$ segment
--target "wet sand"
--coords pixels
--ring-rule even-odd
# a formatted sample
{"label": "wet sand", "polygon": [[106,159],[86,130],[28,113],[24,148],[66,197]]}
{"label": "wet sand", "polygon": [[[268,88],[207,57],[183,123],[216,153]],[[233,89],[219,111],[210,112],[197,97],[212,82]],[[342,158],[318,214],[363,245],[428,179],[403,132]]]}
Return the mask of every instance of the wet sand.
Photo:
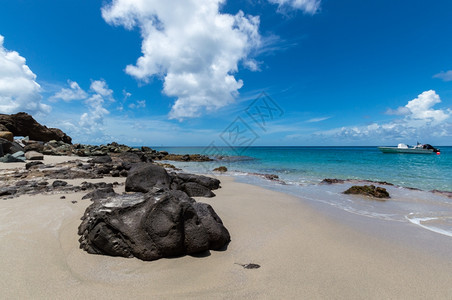
{"label": "wet sand", "polygon": [[[111,299],[131,298],[164,299],[380,299],[448,299],[452,298],[452,261],[431,256],[426,253],[381,237],[366,234],[325,214],[293,197],[254,186],[235,182],[231,177],[221,177],[222,188],[216,191],[217,196],[213,198],[197,198],[197,200],[211,204],[230,232],[232,240],[226,251],[213,251],[196,256],[189,256],[145,262],[139,260],[89,254],[79,249],[77,230],[82,214],[90,202],[81,198],[85,193],[24,196],[0,201],[0,287],[2,299],[65,299],[86,298]],[[262,266],[258,269],[245,269],[238,264],[255,263]],[[100,181],[119,181],[118,178],[107,178]],[[116,192],[122,192],[123,186],[119,186]]]}

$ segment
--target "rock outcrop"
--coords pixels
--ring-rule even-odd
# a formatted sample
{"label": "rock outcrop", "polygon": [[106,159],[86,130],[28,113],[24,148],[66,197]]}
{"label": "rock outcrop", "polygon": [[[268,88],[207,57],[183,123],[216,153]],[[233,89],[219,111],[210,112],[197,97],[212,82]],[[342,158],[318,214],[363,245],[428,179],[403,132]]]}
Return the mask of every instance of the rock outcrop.
{"label": "rock outcrop", "polygon": [[389,194],[385,188],[377,187],[373,185],[366,185],[362,186],[353,186],[348,189],[343,193],[346,194],[352,194],[363,195],[377,198],[381,199],[390,198]]}
{"label": "rock outcrop", "polygon": [[171,257],[202,252],[209,250],[218,250],[226,246],[230,240],[229,233],[218,216],[210,205],[203,203],[198,203],[181,191],[155,187],[147,194],[139,193],[129,195],[121,195],[95,200],[93,204],[87,208],[78,231],[80,238],[80,247],[91,254],[101,254],[114,256],[133,257],[148,261],[166,257]]}
{"label": "rock outcrop", "polygon": [[7,131],[11,132],[15,136],[21,136],[28,137],[33,140],[47,142],[52,140],[61,141],[68,144],[71,144],[72,139],[62,131],[56,128],[48,128],[40,124],[30,115],[21,111],[20,113],[10,115],[0,114],[0,131]]}

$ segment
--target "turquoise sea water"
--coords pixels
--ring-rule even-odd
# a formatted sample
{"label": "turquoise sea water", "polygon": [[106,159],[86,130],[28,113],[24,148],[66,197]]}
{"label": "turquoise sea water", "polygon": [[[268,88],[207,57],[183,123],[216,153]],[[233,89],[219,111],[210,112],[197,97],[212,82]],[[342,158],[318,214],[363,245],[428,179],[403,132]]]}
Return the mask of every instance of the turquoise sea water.
{"label": "turquoise sea water", "polygon": [[234,148],[224,147],[214,152],[202,147],[168,147],[155,149],[180,154],[209,153],[218,153],[235,157],[231,159],[219,162],[203,163],[197,168],[206,168],[210,170],[219,165],[226,165],[229,170],[260,173],[270,173],[278,175],[284,181],[296,184],[306,184],[320,182],[323,178],[355,179],[390,182],[397,185],[425,190],[439,190],[452,192],[452,147],[441,147],[441,155],[387,154],[382,153],[375,147],[266,147]]}
{"label": "turquoise sea water", "polygon": [[[452,238],[452,197],[431,192],[433,190],[452,192],[452,147],[440,147],[441,155],[391,154],[383,154],[375,147],[262,147],[234,148],[224,147],[215,149],[200,147],[153,147],[156,149],[178,154],[217,154],[216,160],[209,162],[169,162],[188,172],[216,175],[212,170],[216,167],[223,165],[228,168],[227,175],[234,176],[238,181],[257,185],[296,196],[314,203],[326,204],[330,207],[361,216],[383,220],[408,223]],[[356,184],[370,184],[360,180],[383,181],[394,184],[394,186],[383,185],[391,195],[391,199],[387,201],[371,201],[363,197],[342,194],[349,186]],[[355,181],[332,185],[319,183],[325,178],[351,179]],[[271,181],[255,175],[255,173],[278,175],[281,181]],[[222,154],[223,159],[217,159]]]}

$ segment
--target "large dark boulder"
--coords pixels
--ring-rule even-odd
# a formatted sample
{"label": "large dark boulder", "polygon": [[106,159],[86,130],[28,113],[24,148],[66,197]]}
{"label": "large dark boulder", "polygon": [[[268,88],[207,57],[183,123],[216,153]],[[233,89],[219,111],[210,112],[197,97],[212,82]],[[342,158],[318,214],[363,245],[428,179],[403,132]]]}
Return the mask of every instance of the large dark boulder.
{"label": "large dark boulder", "polygon": [[218,179],[205,176],[185,173],[177,173],[175,176],[180,179],[184,182],[194,182],[203,186],[211,190],[218,189],[220,186],[220,182]]}
{"label": "large dark boulder", "polygon": [[89,253],[128,257],[136,257],[146,261],[158,259],[164,257],[171,257],[202,252],[212,249],[217,250],[226,246],[230,240],[229,232],[223,225],[221,220],[210,205],[203,203],[197,203],[182,191],[159,188],[155,188],[145,195],[141,193],[120,195],[104,199],[96,200],[86,210],[78,230],[80,247]]}
{"label": "large dark boulder", "polygon": [[42,141],[47,142],[52,140],[61,141],[68,144],[71,144],[72,139],[62,131],[56,128],[48,128],[40,124],[30,115],[21,111],[20,113],[9,115],[4,114],[0,114],[0,130],[6,130],[12,132],[14,136],[28,136],[31,140]]}
{"label": "large dark boulder", "polygon": [[169,188],[171,184],[171,178],[163,167],[150,163],[138,163],[133,165],[128,174],[125,185],[125,190],[128,192],[141,192],[145,193],[150,191],[154,186]]}

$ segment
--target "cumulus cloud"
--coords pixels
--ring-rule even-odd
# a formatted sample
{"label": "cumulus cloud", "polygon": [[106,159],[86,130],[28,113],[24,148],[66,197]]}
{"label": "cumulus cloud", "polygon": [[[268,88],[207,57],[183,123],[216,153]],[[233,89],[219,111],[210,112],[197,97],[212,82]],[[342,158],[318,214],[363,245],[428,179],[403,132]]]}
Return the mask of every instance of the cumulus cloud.
{"label": "cumulus cloud", "polygon": [[80,118],[79,125],[83,130],[89,134],[97,134],[103,132],[104,117],[110,113],[105,107],[105,99],[111,102],[114,101],[113,96],[113,91],[109,89],[107,83],[103,80],[97,80],[91,82],[90,90],[94,93],[88,98],[84,102],[88,109],[88,112],[83,113]]}
{"label": "cumulus cloud", "polygon": [[99,94],[94,94],[84,102],[88,107],[88,112],[83,113],[81,117],[79,123],[80,127],[84,129],[89,134],[98,132],[102,130],[103,121],[105,115],[109,114],[109,112],[104,106],[104,98]]}
{"label": "cumulus cloud", "polygon": [[110,88],[109,90],[107,83],[104,81],[106,80],[100,79],[102,80],[98,80],[92,81],[90,88],[93,91],[106,99],[113,101],[114,101],[113,97],[113,92]]}
{"label": "cumulus cloud", "polygon": [[74,100],[82,100],[87,98],[88,94],[82,89],[80,87],[78,83],[73,81],[68,80],[69,88],[63,88],[53,96],[49,99],[54,100],[60,99],[68,102]]}
{"label": "cumulus cloud", "polygon": [[393,140],[420,138],[427,138],[452,136],[452,124],[448,121],[452,115],[451,109],[434,109],[435,105],[442,102],[439,96],[433,89],[422,93],[402,107],[393,110],[391,109],[386,112],[388,114],[403,116],[403,118],[396,119],[390,122],[380,124],[376,123],[363,126],[359,126],[343,127],[316,133],[317,136],[356,140]]}
{"label": "cumulus cloud", "polygon": [[69,80],[68,81],[69,88],[63,88],[53,96],[50,98],[55,100],[60,99],[68,102],[74,100],[78,100],[84,104],[86,111],[80,116],[79,120],[70,120],[60,121],[58,127],[65,129],[74,137],[83,140],[83,136],[90,135],[97,136],[103,136],[104,127],[103,126],[105,116],[111,112],[105,107],[112,102],[114,102],[113,91],[108,86],[105,80],[95,80],[91,82],[90,88],[87,92],[82,89],[77,82]]}
{"label": "cumulus cloud", "polygon": [[242,81],[235,78],[233,74],[238,71],[238,64],[244,62],[248,68],[257,70],[258,65],[249,58],[250,52],[259,47],[262,40],[258,31],[259,25],[259,17],[249,16],[240,11],[235,15],[220,13],[219,9],[224,0],[201,0],[193,1],[179,0],[175,1],[145,0],[113,0],[110,4],[103,7],[102,15],[106,22],[115,25],[121,25],[128,29],[139,27],[142,35],[142,56],[137,60],[136,65],[130,65],[126,67],[126,72],[138,79],[146,82],[154,75],[164,80],[163,92],[168,96],[177,98],[169,114],[170,118],[180,119],[199,116],[204,111],[212,111],[232,103],[239,90],[243,85]]}
{"label": "cumulus cloud", "polygon": [[435,78],[439,78],[443,80],[444,81],[452,81],[452,70],[450,70],[445,72],[443,71],[439,73],[434,75],[433,77]]}
{"label": "cumulus cloud", "polygon": [[4,37],[0,34],[0,113],[4,113],[8,114],[15,113],[22,111],[28,112],[32,114],[47,113],[51,111],[51,106],[41,103],[42,97],[39,90],[41,90],[40,86],[36,81],[36,76],[27,65],[24,57],[20,56],[18,52],[7,50],[4,46]]}
{"label": "cumulus cloud", "polygon": [[287,9],[287,8],[300,10],[306,13],[311,14],[315,14],[320,8],[321,0],[268,0],[269,2],[274,4],[278,4],[278,10],[281,11]]}

